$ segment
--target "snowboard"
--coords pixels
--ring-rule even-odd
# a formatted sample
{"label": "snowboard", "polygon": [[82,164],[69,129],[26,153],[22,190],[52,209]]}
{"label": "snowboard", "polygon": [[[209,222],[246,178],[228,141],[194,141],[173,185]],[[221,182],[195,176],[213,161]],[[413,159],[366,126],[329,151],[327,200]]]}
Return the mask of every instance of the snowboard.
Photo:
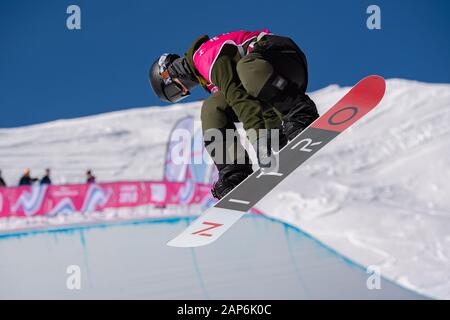
{"label": "snowboard", "polygon": [[179,235],[167,243],[168,246],[179,247],[196,247],[210,244],[222,236],[226,231],[291,173],[300,166],[308,159],[371,110],[376,107],[383,97],[385,92],[385,81],[381,76],[372,75],[361,80],[340,100],[324,114],[318,118],[280,150],[278,157],[278,171],[268,172],[258,169],[249,176],[224,197],[208,209]]}

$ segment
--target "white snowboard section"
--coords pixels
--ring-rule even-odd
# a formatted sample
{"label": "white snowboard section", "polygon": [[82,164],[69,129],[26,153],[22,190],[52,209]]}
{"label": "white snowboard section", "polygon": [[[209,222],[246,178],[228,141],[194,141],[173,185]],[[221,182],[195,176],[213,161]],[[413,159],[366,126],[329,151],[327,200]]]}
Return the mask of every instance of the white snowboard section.
{"label": "white snowboard section", "polygon": [[245,212],[222,208],[214,207],[210,207],[203,215],[198,218],[186,229],[178,236],[167,243],[168,246],[177,247],[196,247],[208,245],[217,239],[245,214]]}

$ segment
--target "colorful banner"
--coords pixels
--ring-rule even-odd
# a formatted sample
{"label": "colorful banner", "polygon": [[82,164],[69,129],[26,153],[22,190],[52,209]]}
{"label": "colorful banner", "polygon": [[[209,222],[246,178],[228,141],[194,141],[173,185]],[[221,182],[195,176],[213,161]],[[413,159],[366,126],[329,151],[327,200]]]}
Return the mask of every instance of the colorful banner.
{"label": "colorful banner", "polygon": [[187,181],[183,183],[173,182],[158,182],[148,181],[146,182],[124,182],[89,184],[63,185],[39,185],[8,188],[0,188],[0,218],[13,217],[48,216],[53,216],[75,212],[87,213],[92,212],[98,212],[110,208],[134,207],[148,205],[155,206],[205,204],[211,203],[210,186],[194,183]]}
{"label": "colorful banner", "polygon": [[[209,207],[217,201],[210,194],[211,185],[217,178],[217,170],[212,162],[203,161],[209,157],[203,145],[201,127],[197,128],[192,117],[186,117],[179,120],[174,127],[170,135],[167,146],[163,181],[114,182],[110,183],[59,185],[39,185],[16,187],[0,188],[0,218],[17,217],[50,216],[50,217],[78,212],[83,213],[100,212],[106,209],[115,208],[129,208],[141,206],[151,206],[160,207],[198,204],[204,209]],[[179,158],[181,153],[185,161],[178,163],[173,157]],[[253,208],[252,213],[261,213]]]}
{"label": "colorful banner", "polygon": [[204,147],[203,136],[200,123],[196,123],[193,117],[188,116],[178,121],[171,132],[167,145],[164,173],[165,181],[182,182],[192,179],[195,183],[210,184],[217,180],[218,174],[217,170]]}

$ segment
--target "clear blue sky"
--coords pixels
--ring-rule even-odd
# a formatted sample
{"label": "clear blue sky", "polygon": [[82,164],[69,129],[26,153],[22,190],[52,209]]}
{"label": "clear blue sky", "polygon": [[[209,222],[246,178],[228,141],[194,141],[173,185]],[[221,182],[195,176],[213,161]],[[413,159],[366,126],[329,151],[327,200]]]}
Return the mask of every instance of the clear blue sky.
{"label": "clear blue sky", "polygon": [[[448,40],[450,32],[450,0],[378,0],[374,1],[356,0],[301,0],[177,1],[124,0],[120,1],[90,0],[0,0],[0,104],[1,110],[0,127],[13,127],[59,119],[76,117],[140,106],[162,105],[149,88],[147,77],[149,65],[163,52],[184,53],[194,39],[203,34],[214,35],[234,30],[268,28],[275,33],[290,36],[303,48],[308,57],[310,68],[310,91],[332,84],[351,85],[366,75],[376,73],[388,78],[397,77],[432,82],[450,82],[450,45]],[[366,29],[366,9],[371,3],[381,7],[382,30],[371,30]],[[81,30],[69,31],[66,27],[66,9],[71,3],[81,6]],[[190,99],[199,99],[207,95],[199,87]]]}

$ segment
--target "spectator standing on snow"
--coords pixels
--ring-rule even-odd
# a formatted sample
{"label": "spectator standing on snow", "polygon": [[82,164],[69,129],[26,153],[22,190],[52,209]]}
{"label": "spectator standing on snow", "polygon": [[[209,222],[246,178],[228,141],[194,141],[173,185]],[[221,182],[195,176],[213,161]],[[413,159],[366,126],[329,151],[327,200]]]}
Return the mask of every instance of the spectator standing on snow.
{"label": "spectator standing on snow", "polygon": [[20,178],[19,182],[19,186],[30,185],[34,182],[40,179],[35,178],[32,178],[30,175],[31,172],[29,168],[25,168],[23,176]]}
{"label": "spectator standing on snow", "polygon": [[96,178],[95,177],[92,173],[91,170],[88,170],[86,173],[87,177],[87,181],[88,185],[90,183],[94,183],[96,182]]}
{"label": "spectator standing on snow", "polygon": [[2,176],[2,173],[0,169],[0,187],[6,187],[6,184]]}
{"label": "spectator standing on snow", "polygon": [[45,171],[45,174],[40,181],[40,183],[41,185],[46,184],[51,184],[50,173],[50,169],[47,168]]}

